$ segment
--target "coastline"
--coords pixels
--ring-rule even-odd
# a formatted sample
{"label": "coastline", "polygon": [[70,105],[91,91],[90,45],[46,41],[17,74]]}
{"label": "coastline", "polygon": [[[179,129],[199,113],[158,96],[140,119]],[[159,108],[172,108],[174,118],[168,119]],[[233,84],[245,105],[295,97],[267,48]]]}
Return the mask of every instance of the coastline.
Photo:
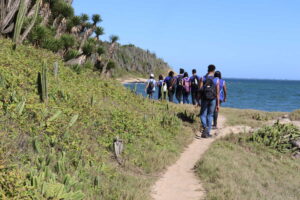
{"label": "coastline", "polygon": [[117,79],[121,84],[134,83],[143,83],[147,82],[147,79],[143,78],[127,78],[123,79]]}

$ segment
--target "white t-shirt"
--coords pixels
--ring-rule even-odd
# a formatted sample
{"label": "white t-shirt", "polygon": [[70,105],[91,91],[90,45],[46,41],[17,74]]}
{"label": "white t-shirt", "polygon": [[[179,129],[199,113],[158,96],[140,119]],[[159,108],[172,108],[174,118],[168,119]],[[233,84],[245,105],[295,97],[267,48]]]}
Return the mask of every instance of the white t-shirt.
{"label": "white t-shirt", "polygon": [[147,87],[150,83],[151,82],[152,82],[154,86],[153,89],[154,92],[155,90],[156,83],[155,79],[149,79],[147,82]]}

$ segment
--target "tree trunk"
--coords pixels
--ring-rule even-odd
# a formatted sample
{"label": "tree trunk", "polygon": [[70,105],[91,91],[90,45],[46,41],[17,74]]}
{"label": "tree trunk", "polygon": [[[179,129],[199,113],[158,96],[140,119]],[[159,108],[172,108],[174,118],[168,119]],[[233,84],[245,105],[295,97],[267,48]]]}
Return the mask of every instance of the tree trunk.
{"label": "tree trunk", "polygon": [[93,33],[96,27],[95,24],[93,27],[89,29],[85,32],[81,41],[80,47],[79,48],[79,52],[82,52],[82,49],[86,41]]}

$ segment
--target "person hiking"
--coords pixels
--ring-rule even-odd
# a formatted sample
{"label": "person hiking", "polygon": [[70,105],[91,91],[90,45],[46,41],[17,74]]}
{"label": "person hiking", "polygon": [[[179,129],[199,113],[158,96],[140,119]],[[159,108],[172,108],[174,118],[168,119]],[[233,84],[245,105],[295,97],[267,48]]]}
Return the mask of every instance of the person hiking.
{"label": "person hiking", "polygon": [[190,79],[187,72],[185,72],[183,78],[183,104],[189,104],[189,97],[191,90],[191,84]]}
{"label": "person hiking", "polygon": [[165,94],[164,93],[164,89],[167,89],[166,84],[165,82],[164,84],[164,79],[163,75],[159,75],[159,81],[157,82],[158,90],[158,100],[166,99],[166,96],[164,96],[164,98],[161,96],[163,95],[167,95]]}
{"label": "person hiking", "polygon": [[[225,80],[222,79],[222,75],[220,71],[216,71],[214,75],[214,77],[219,79],[219,91],[220,107],[222,103],[226,102],[227,98],[227,88]],[[217,124],[219,111],[218,113],[217,108],[214,113],[214,117],[213,124],[212,128],[215,129],[217,129]]]}
{"label": "person hiking", "polygon": [[166,78],[165,77],[164,83],[166,84],[167,88],[168,100],[171,102],[173,102],[173,99],[175,91],[175,84],[176,80],[174,76],[174,72],[172,71],[171,70]]}
{"label": "person hiking", "polygon": [[205,138],[212,137],[210,133],[210,132],[212,128],[212,123],[215,110],[219,111],[219,78],[215,78],[214,76],[216,67],[213,65],[209,65],[208,68],[208,73],[204,76],[201,78],[200,85],[202,92],[201,104],[200,117],[203,129],[203,131],[201,137]]}
{"label": "person hiking", "polygon": [[190,77],[191,87],[191,91],[192,103],[193,105],[197,105],[200,106],[200,78],[197,74],[197,73],[196,69],[193,69],[192,72],[193,75]]}
{"label": "person hiking", "polygon": [[183,83],[182,78],[183,80],[184,69],[180,68],[180,74],[176,76],[176,95],[175,95],[178,102],[180,104],[182,103],[183,91]]}
{"label": "person hiking", "polygon": [[145,91],[148,97],[151,99],[153,98],[153,94],[155,91],[156,82],[154,78],[154,74],[151,74],[149,79],[146,83]]}

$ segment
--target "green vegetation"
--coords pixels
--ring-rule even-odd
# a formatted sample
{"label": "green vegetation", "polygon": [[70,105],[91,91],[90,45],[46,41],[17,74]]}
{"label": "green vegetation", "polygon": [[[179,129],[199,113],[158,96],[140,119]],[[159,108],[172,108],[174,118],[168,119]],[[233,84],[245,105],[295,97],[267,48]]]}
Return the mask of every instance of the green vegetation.
{"label": "green vegetation", "polygon": [[[9,40],[0,39],[0,113],[1,117],[0,128],[0,196],[4,199],[148,199],[148,190],[156,175],[162,171],[165,167],[174,161],[183,148],[193,138],[193,129],[197,127],[197,123],[192,123],[195,116],[194,110],[190,107],[177,106],[163,102],[154,102],[135,95],[114,80],[103,80],[99,78],[100,73],[87,68],[78,73],[65,66],[59,58],[47,50],[37,49],[33,47],[20,45],[16,51],[12,50],[13,43]],[[117,136],[123,141],[124,149],[121,155],[123,161],[120,166],[114,156],[113,142]]]}
{"label": "green vegetation", "polygon": [[267,112],[255,110],[238,109],[230,108],[221,108],[221,114],[223,114],[226,118],[226,125],[231,126],[240,125],[244,125],[249,126],[255,128],[260,127],[270,120],[275,120],[284,115],[286,113],[276,112]]}
{"label": "green vegetation", "polygon": [[300,132],[298,128],[290,124],[281,124],[277,122],[272,126],[265,127],[255,132],[249,139],[249,141],[250,141],[266,145],[279,151],[283,153],[292,152],[298,151],[298,148],[293,146],[293,141],[300,139]]}
{"label": "green vegetation", "polygon": [[3,1],[0,5],[0,22],[0,36],[8,37],[12,38],[15,44],[14,49],[20,44],[25,43],[29,43],[41,48],[47,49],[61,56],[67,64],[72,66],[77,69],[85,67],[86,63],[94,69],[100,71],[102,77],[118,77],[147,76],[151,73],[160,74],[166,74],[170,67],[161,59],[156,58],[156,55],[138,48],[133,45],[123,45],[118,44],[119,37],[111,34],[109,42],[102,41],[101,36],[105,34],[103,27],[99,26],[102,21],[100,14],[95,14],[90,17],[85,13],[77,17],[74,13],[74,9],[71,4],[72,0],[58,0],[44,1],[38,0],[32,1],[22,0],[18,0],[13,3],[10,1]]}
{"label": "green vegetation", "polygon": [[196,166],[198,174],[204,182],[203,184],[207,192],[207,199],[212,200],[225,200],[236,199],[243,200],[270,199],[274,200],[278,199],[292,200],[297,199],[300,195],[299,184],[300,186],[300,160],[292,158],[291,153],[284,154],[280,152],[291,152],[293,151],[290,145],[290,141],[286,141],[286,135],[290,139],[294,135],[299,135],[299,130],[291,125],[286,125],[276,124],[272,127],[267,127],[260,130],[252,135],[245,133],[237,136],[233,135],[217,141],[211,147],[204,156],[204,157]]}

